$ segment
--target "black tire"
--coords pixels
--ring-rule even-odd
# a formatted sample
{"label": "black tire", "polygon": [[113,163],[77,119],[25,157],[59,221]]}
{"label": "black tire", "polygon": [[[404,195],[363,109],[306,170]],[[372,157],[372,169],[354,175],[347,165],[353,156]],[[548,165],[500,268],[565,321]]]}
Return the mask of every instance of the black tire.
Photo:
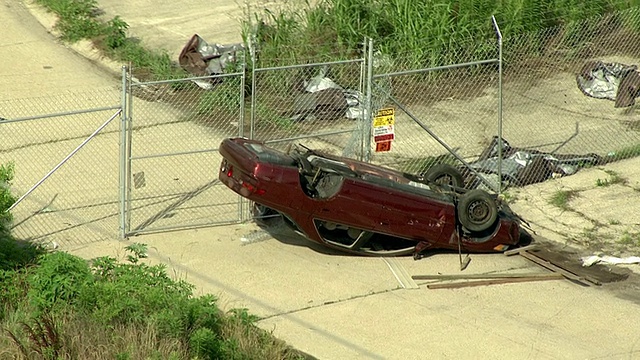
{"label": "black tire", "polygon": [[463,227],[472,232],[482,232],[487,230],[495,224],[498,214],[498,209],[495,201],[492,196],[483,190],[479,189],[474,189],[462,195],[459,201],[457,211],[459,220]]}
{"label": "black tire", "polygon": [[464,188],[464,181],[462,175],[459,170],[452,166],[448,164],[437,164],[428,169],[426,173],[425,178],[428,182],[433,183],[440,185],[446,185],[458,188]]}

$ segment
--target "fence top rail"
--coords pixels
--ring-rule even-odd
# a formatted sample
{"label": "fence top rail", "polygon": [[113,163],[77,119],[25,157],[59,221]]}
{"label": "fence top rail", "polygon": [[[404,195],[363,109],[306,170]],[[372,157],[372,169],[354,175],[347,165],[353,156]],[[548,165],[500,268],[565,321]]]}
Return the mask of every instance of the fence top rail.
{"label": "fence top rail", "polygon": [[243,75],[243,72],[233,72],[235,73],[222,74],[218,74],[206,76],[193,77],[174,79],[163,80],[143,82],[132,82],[130,86],[140,86],[155,85],[162,84],[179,82],[197,80],[203,80],[221,78],[226,77],[239,76]]}
{"label": "fence top rail", "polygon": [[304,64],[291,65],[271,67],[258,68],[254,68],[254,72],[262,72],[276,70],[284,70],[289,69],[310,67],[330,65],[334,65],[354,63],[362,63],[366,60],[363,58],[359,58],[357,59],[343,60],[335,61],[323,62]]}
{"label": "fence top rail", "polygon": [[90,113],[106,111],[113,110],[119,110],[122,108],[121,105],[114,105],[114,106],[86,109],[64,112],[32,116],[16,118],[8,119],[0,118],[0,124],[5,123],[10,123],[49,118],[60,117],[74,115]]}
{"label": "fence top rail", "polygon": [[380,74],[374,74],[373,77],[375,79],[386,77],[391,77],[396,76],[416,74],[421,73],[425,73],[433,71],[447,70],[452,69],[471,66],[498,63],[499,59],[495,58],[493,59],[489,59],[477,61],[456,64],[446,65],[436,67],[420,69],[410,70],[395,72]]}

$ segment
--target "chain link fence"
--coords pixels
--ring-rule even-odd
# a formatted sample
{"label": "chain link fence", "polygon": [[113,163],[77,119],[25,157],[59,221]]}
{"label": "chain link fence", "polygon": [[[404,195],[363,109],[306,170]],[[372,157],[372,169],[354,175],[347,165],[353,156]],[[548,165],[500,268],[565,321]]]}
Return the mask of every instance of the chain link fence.
{"label": "chain link fence", "polygon": [[128,216],[125,233],[129,235],[180,228],[188,228],[235,222],[241,217],[238,208],[241,200],[217,180],[218,170],[222,159],[218,152],[218,146],[224,138],[244,135],[244,81],[243,72],[223,75],[157,82],[135,83],[130,84],[129,174],[126,199]]}
{"label": "chain link fence", "polygon": [[354,157],[362,157],[363,125],[366,120],[365,113],[363,83],[364,58],[325,62],[319,62],[314,59],[306,59],[307,64],[253,68],[250,131],[249,136],[269,143],[274,147],[284,149],[293,142],[303,142],[306,146],[321,149],[338,155]]}
{"label": "chain link fence", "polygon": [[[634,110],[633,102],[640,88],[640,77],[635,69],[630,69],[626,65],[638,65],[640,51],[640,10],[632,10],[549,29],[539,33],[512,36],[505,39],[505,60],[507,64],[504,74],[504,139],[508,141],[510,146],[536,150],[564,156],[588,159],[590,153],[600,164],[640,154],[640,119]],[[557,168],[543,168],[539,172],[563,172]],[[616,64],[624,65],[625,70],[617,71]],[[588,161],[574,165],[595,165]],[[593,97],[601,96],[613,101]],[[539,173],[531,176],[545,177]]]}
{"label": "chain link fence", "polygon": [[118,180],[119,156],[119,119],[122,92],[114,87],[76,94],[64,94],[42,98],[20,99],[0,102],[3,119],[0,123],[0,162],[4,164],[12,162],[15,166],[15,177],[12,183],[12,192],[20,198],[11,210],[14,218],[12,230],[17,237],[34,241],[73,244],[84,244],[118,236],[119,221]]}
{"label": "chain link fence", "polygon": [[[39,99],[3,101],[0,126],[2,162],[15,161],[17,174],[13,186],[19,196],[29,193],[14,209],[16,235],[32,239],[56,239],[59,235],[82,242],[119,233],[133,235],[148,232],[237,222],[249,218],[247,203],[216,181],[219,164],[218,144],[226,137],[242,136],[259,139],[285,151],[293,142],[340,155],[357,158],[412,173],[424,173],[432,164],[447,162],[464,170],[470,167],[491,186],[502,176],[504,186],[521,186],[572,173],[581,168],[640,155],[640,119],[635,111],[634,100],[640,93],[640,75],[635,67],[640,57],[640,11],[635,9],[529,34],[504,34],[504,40],[455,46],[459,50],[432,56],[428,68],[414,63],[415,54],[396,54],[393,58],[380,55],[371,42],[351,58],[320,57],[281,61],[252,57],[250,64],[238,64],[237,72],[209,77],[142,83],[125,82],[128,97],[118,88]],[[390,151],[376,152],[372,119],[379,109],[395,109],[394,138]],[[81,235],[80,228],[90,226],[100,230],[92,236]],[[477,186],[472,175],[468,185]]]}
{"label": "chain link fence", "polygon": [[463,162],[475,160],[498,130],[498,75],[497,42],[478,45],[492,50],[494,58],[485,58],[485,53],[446,54],[450,57],[457,55],[458,62],[427,69],[416,68],[408,61],[383,59],[375,63],[373,81],[373,112],[382,108],[395,108],[394,140],[390,152],[374,152],[370,158],[374,162],[414,174],[425,173],[430,167],[438,163],[447,163],[463,167]]}

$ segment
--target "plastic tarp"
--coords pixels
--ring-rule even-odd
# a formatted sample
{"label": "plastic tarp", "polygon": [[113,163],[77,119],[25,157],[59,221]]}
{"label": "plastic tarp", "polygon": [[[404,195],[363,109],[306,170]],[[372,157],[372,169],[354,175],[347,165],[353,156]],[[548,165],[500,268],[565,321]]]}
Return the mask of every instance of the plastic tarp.
{"label": "plastic tarp", "polygon": [[600,61],[588,61],[583,66],[576,78],[578,87],[586,95],[595,98],[615,101],[615,108],[628,107],[635,104],[635,99],[640,93],[640,75],[637,70],[637,66],[632,66],[619,63],[607,63]]}
{"label": "plastic tarp", "polygon": [[[179,56],[179,63],[182,68],[191,74],[198,76],[205,76],[223,74],[225,69],[230,65],[237,62],[238,52],[243,50],[243,44],[233,44],[227,45],[215,44],[211,45],[201,38],[198,34],[194,34],[183,48]],[[203,88],[208,89],[212,88],[214,81],[194,81],[197,85]]]}
{"label": "plastic tarp", "polygon": [[[577,155],[573,154],[557,154],[530,149],[513,147],[506,140],[502,139],[502,154],[501,169],[502,179],[509,184],[520,186],[541,182],[553,177],[571,175],[577,172],[581,167],[596,165],[602,163],[602,158],[596,154]],[[471,168],[482,174],[498,175],[498,144],[498,137],[494,136],[491,143],[482,153],[477,160],[469,164]]]}

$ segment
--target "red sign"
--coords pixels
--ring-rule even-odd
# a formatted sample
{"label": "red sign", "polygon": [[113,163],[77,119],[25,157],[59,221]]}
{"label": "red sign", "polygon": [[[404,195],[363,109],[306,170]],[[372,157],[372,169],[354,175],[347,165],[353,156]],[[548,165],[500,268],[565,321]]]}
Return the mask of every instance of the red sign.
{"label": "red sign", "polygon": [[378,152],[386,152],[391,150],[391,141],[387,141],[383,142],[376,142],[376,147],[375,151]]}
{"label": "red sign", "polygon": [[387,134],[374,136],[374,140],[376,143],[383,142],[387,142],[393,140],[394,140],[394,135],[392,132],[391,134]]}

